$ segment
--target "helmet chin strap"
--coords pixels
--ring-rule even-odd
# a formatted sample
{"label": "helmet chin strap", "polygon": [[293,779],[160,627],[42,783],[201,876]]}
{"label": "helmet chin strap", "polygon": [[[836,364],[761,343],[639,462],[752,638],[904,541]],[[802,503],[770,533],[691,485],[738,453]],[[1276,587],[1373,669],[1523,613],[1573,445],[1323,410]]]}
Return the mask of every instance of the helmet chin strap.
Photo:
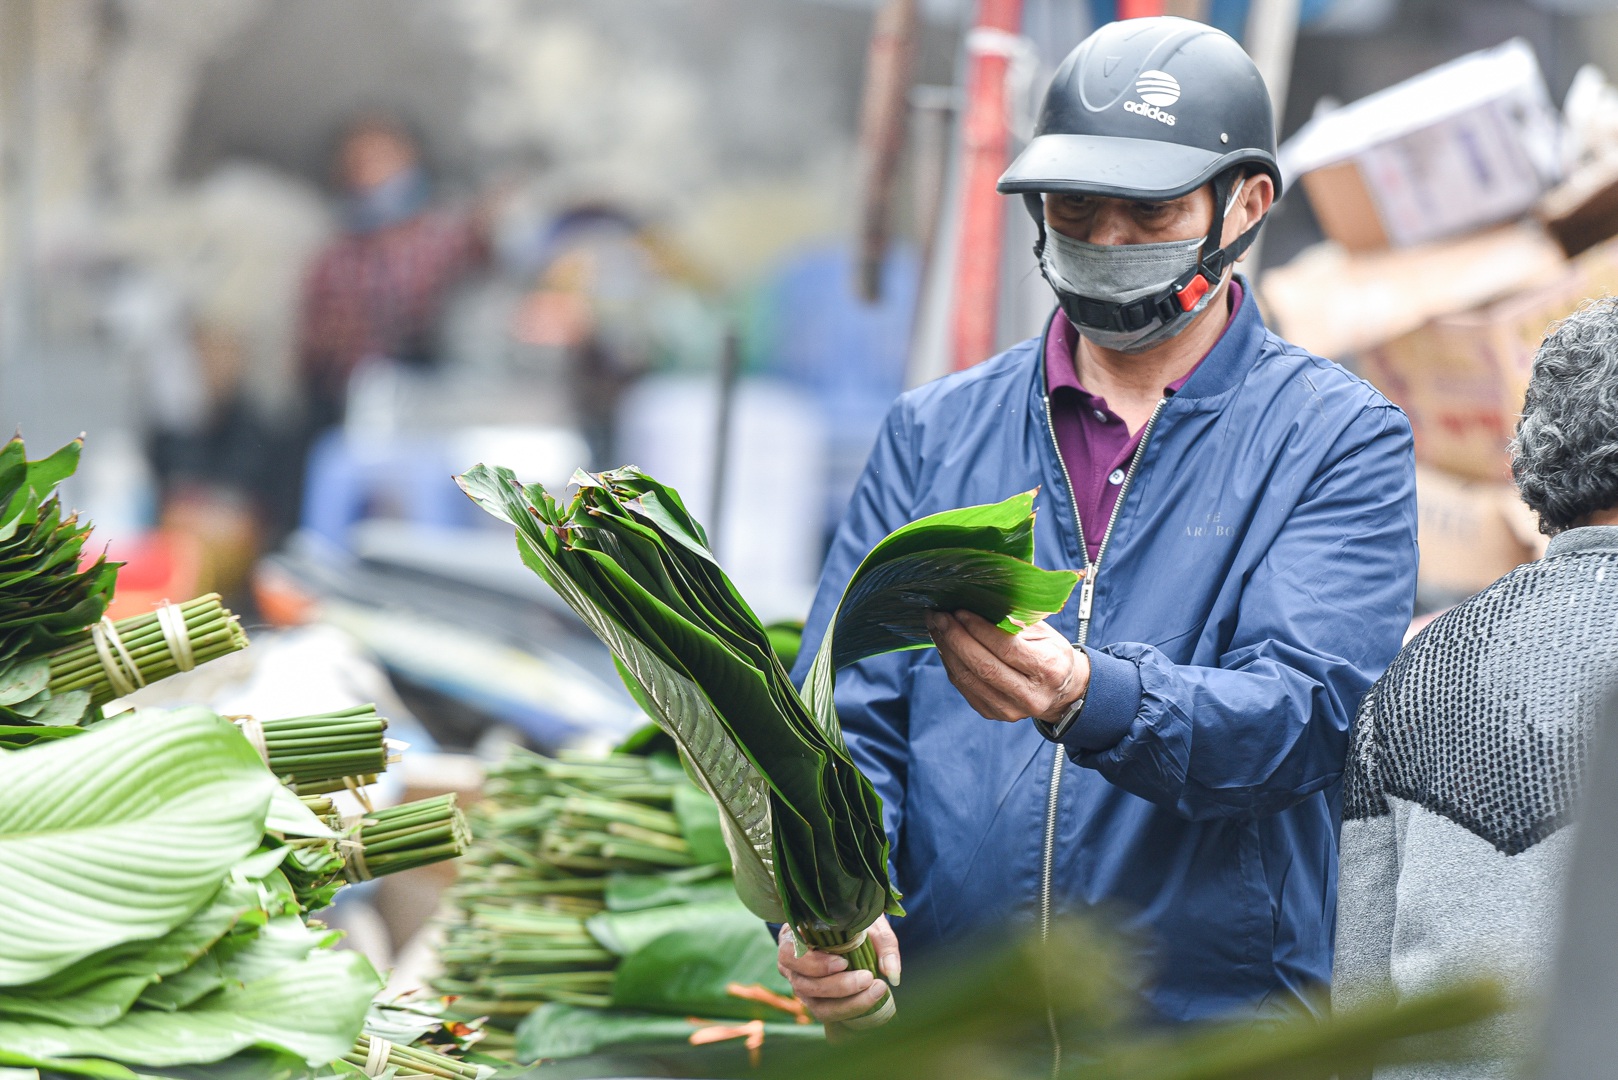
{"label": "helmet chin strap", "polygon": [[[1157,319],[1166,324],[1189,313],[1208,292],[1219,284],[1223,275],[1254,242],[1267,214],[1227,246],[1220,246],[1228,204],[1240,181],[1232,168],[1212,180],[1214,203],[1213,217],[1198,257],[1198,264],[1161,292],[1124,303],[1105,301],[1087,297],[1074,297],[1070,310],[1078,310],[1084,325],[1112,331],[1131,332],[1144,328]],[[1023,201],[1037,228],[1037,237],[1033,250],[1043,275],[1043,252],[1047,237],[1042,194],[1025,191]]]}

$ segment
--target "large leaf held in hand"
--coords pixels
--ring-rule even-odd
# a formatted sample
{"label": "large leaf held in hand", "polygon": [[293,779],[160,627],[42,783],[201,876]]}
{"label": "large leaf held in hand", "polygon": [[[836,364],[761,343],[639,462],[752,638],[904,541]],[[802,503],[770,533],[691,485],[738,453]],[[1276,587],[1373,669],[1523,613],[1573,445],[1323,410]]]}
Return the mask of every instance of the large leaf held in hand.
{"label": "large leaf held in hand", "polygon": [[127,942],[156,938],[178,926],[215,894],[230,868],[259,845],[274,781],[249,743],[233,725],[204,709],[173,713],[139,712],[76,737],[0,755],[0,913],[0,986],[36,982],[90,954]]}
{"label": "large leaf held in hand", "polygon": [[549,532],[539,524],[535,500],[557,517],[561,509],[539,488],[524,491],[510,470],[478,466],[456,480],[469,496],[493,516],[518,525],[517,538],[522,561],[552,587],[611,650],[623,678],[637,698],[674,738],[696,781],[713,798],[720,814],[733,866],[737,894],[759,917],[786,921],[786,912],[775,880],[768,785],[756,766],[738,751],[714,705],[702,688],[686,673],[644,643],[574,581],[548,542]]}

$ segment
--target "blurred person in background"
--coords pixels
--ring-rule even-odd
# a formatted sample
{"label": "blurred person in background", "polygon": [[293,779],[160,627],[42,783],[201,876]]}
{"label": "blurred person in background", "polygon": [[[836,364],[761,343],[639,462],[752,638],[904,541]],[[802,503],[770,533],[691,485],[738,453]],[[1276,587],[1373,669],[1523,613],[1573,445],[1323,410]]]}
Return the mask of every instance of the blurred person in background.
{"label": "blurred person in background", "polygon": [[398,118],[372,113],[353,121],[341,140],[336,168],[343,191],[341,234],[318,254],[305,278],[300,327],[300,370],[311,434],[342,420],[350,377],[362,362],[375,360],[427,367],[435,360],[437,325],[449,291],[488,261],[489,249],[486,206],[465,211],[436,207],[417,141]]}
{"label": "blurred person in background", "polygon": [[[850,753],[880,794],[906,917],[871,931],[884,973],[899,974],[899,948],[944,962],[973,932],[1101,908],[1123,912],[1125,929],[1147,949],[1147,1002],[1158,1017],[1178,1021],[1315,1008],[1314,991],[1330,980],[1341,785],[1354,706],[1397,651],[1414,602],[1417,554],[1412,432],[1404,415],[1361,379],[1270,334],[1236,268],[1279,188],[1270,98],[1257,68],[1231,37],[1196,22],[1166,16],[1113,23],[1092,34],[1055,73],[1035,137],[999,182],[1001,191],[1021,195],[1039,226],[1041,267],[1061,301],[1043,336],[902,396],[890,413],[832,547],[804,637],[818,642],[855,566],[886,533],[927,514],[1037,489],[1036,560],[1044,567],[1086,569],[1067,609],[1012,636],[970,613],[934,613],[928,622],[938,649],[889,654],[843,668],[835,695]],[[777,960],[808,1008],[822,1020],[845,1020],[871,1007],[883,988],[823,951],[798,954],[784,931]]]}
{"label": "blurred person in background", "polygon": [[659,319],[668,293],[680,286],[680,262],[656,235],[627,210],[606,202],[589,202],[566,208],[533,237],[534,251],[520,255],[535,266],[534,281],[511,316],[512,339],[563,370],[568,390],[570,419],[578,425],[591,450],[592,460],[605,461],[614,453],[614,423],[623,393],[652,366]]}
{"label": "blurred person in background", "polygon": [[1339,1008],[1393,996],[1413,996],[1477,975],[1500,978],[1529,1008],[1491,1022],[1471,1040],[1481,1059],[1463,1064],[1384,1068],[1377,1080],[1491,1080],[1518,1076],[1535,1046],[1534,998],[1547,988],[1572,841],[1571,815],[1584,762],[1618,665],[1618,299],[1594,301],[1553,328],[1538,351],[1512,453],[1516,485],[1550,540],[1546,554],[1442,615],[1415,637],[1368,693],[1360,708],[1345,786],[1333,1004]]}

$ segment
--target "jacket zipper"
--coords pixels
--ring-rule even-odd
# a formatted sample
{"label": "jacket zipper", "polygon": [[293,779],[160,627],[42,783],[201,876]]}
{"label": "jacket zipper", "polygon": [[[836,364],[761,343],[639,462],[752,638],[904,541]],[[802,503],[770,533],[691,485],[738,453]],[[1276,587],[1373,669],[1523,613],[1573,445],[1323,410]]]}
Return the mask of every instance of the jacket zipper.
{"label": "jacket zipper", "polygon": [[[1043,398],[1048,433],[1062,474],[1067,485],[1081,552],[1085,560],[1085,575],[1081,585],[1077,645],[1083,647],[1087,642],[1092,615],[1096,579],[1116,522],[1166,398],[1159,400],[1143,429],[1141,438],[1127,470],[1101,540],[1095,560],[1090,561],[1073,483],[1056,438],[1049,397],[1047,393]],[[1041,941],[1048,941],[1052,910],[1054,846],[1059,796],[1065,754],[1060,746],[1055,746],[1051,771],[1042,861],[1039,920]],[[1052,1077],[1060,1073],[1061,1045],[1053,1002],[1047,1002],[1048,1021],[1053,1047]]]}

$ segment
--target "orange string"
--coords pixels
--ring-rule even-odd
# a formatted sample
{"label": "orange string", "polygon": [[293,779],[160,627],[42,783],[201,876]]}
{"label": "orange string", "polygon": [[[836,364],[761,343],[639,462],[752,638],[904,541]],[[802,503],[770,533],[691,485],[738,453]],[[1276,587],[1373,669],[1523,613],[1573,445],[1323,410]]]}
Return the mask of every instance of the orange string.
{"label": "orange string", "polygon": [[[750,1065],[757,1067],[760,1063],[765,1034],[764,1022],[760,1020],[753,1020],[741,1025],[709,1025],[692,1032],[688,1040],[694,1047],[739,1038],[745,1039],[745,1046],[748,1051]],[[691,1023],[701,1025],[706,1022],[697,1018],[687,1018]]]}
{"label": "orange string", "polygon": [[809,1024],[810,1020],[805,1005],[794,997],[787,997],[772,991],[759,984],[742,984],[733,982],[727,985],[726,990],[727,994],[744,1000],[750,1000],[787,1013],[799,1024]]}

